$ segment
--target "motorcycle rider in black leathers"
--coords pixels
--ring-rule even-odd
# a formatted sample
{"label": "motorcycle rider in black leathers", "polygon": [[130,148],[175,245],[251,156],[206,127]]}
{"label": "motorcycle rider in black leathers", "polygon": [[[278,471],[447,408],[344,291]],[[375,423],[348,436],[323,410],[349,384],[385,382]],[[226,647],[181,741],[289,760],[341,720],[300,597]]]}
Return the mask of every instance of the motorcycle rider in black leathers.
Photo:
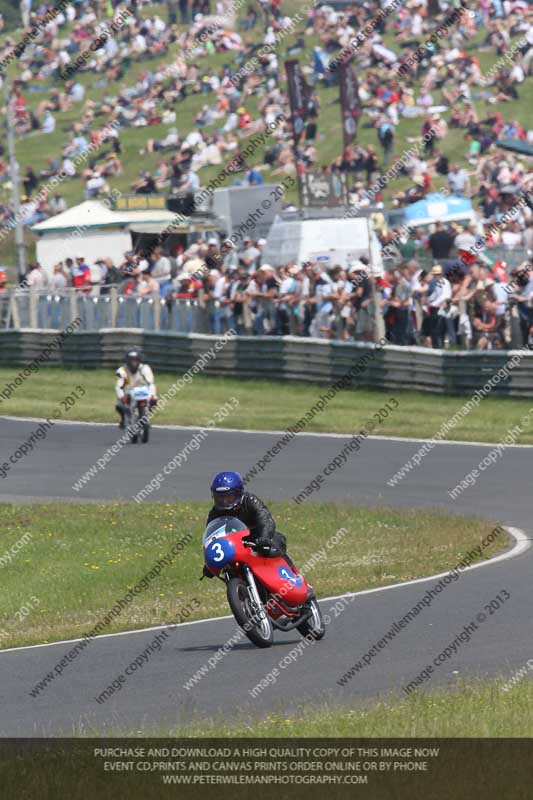
{"label": "motorcycle rider in black leathers", "polygon": [[[207,524],[214,519],[225,516],[232,516],[242,521],[250,531],[250,538],[257,546],[263,555],[270,557],[283,557],[296,575],[300,574],[286,551],[286,538],[281,532],[277,531],[274,519],[266,505],[255,495],[244,490],[244,485],[241,477],[237,472],[226,471],[217,474],[211,485],[211,492],[214,504],[208,515]],[[204,576],[213,577],[212,573],[204,566]]]}

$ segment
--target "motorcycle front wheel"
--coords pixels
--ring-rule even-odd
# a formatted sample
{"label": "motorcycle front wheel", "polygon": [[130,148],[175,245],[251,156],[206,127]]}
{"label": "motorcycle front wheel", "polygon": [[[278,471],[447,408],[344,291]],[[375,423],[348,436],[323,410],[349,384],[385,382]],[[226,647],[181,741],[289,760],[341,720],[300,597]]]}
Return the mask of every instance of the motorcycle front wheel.
{"label": "motorcycle front wheel", "polygon": [[314,599],[309,602],[311,613],[310,617],[304,622],[297,626],[297,629],[301,635],[305,637],[309,635],[316,640],[320,640],[324,637],[326,629],[324,621],[318,602]]}
{"label": "motorcycle front wheel", "polygon": [[148,443],[149,439],[150,426],[147,417],[147,411],[146,407],[145,407],[139,411],[140,416],[140,421],[142,425],[142,432],[141,439],[142,443]]}
{"label": "motorcycle front wheel", "polygon": [[132,444],[137,444],[138,440],[138,434],[133,432],[134,428],[132,424],[130,431],[130,440]]}
{"label": "motorcycle front wheel", "polygon": [[138,440],[138,436],[135,432],[136,426],[136,414],[133,413],[129,407],[125,414],[125,427],[128,434],[129,438],[131,444],[136,444]]}
{"label": "motorcycle front wheel", "polygon": [[240,578],[231,578],[227,585],[227,592],[228,602],[236,620],[250,641],[260,648],[266,648],[271,646],[273,642],[273,627],[270,619],[265,612],[260,620],[256,620],[256,613],[251,599],[248,585]]}

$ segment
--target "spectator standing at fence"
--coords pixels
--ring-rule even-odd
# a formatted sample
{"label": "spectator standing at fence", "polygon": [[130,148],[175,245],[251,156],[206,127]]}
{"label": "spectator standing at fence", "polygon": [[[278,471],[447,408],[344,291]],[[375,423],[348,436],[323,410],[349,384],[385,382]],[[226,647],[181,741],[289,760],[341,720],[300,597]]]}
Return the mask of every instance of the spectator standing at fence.
{"label": "spectator standing at fence", "polygon": [[241,268],[239,271],[238,277],[233,284],[231,298],[233,302],[233,313],[235,324],[235,329],[239,335],[251,335],[253,331],[253,322],[250,304],[251,299],[248,290],[251,279],[247,271]]}
{"label": "spectator standing at fence", "polygon": [[254,244],[251,238],[247,237],[243,240],[243,249],[238,253],[239,265],[245,267],[250,272],[252,272],[259,267],[258,261],[262,254],[261,250]]}
{"label": "spectator standing at fence", "polygon": [[159,293],[159,283],[150,275],[146,272],[139,272],[135,278],[135,284],[131,292],[138,297],[152,295],[155,293]]}
{"label": "spectator standing at fence", "polygon": [[497,341],[497,318],[495,313],[493,304],[485,297],[480,308],[476,312],[473,319],[474,339],[474,344],[477,350],[482,350],[486,349]]}
{"label": "spectator standing at fence", "polygon": [[29,271],[26,275],[26,285],[30,288],[37,289],[41,289],[45,287],[47,282],[45,274],[41,266],[37,261],[29,265]]}
{"label": "spectator standing at fence", "polygon": [[349,285],[348,290],[351,296],[351,302],[353,309],[354,338],[359,341],[370,341],[372,337],[374,324],[373,317],[374,307],[373,286],[369,276],[368,265],[364,263],[362,259],[350,263],[347,274]]}
{"label": "spectator standing at fence", "polygon": [[234,327],[232,291],[236,278],[236,271],[232,269],[222,274],[220,281],[220,312],[222,333]]}
{"label": "spectator standing at fence", "polygon": [[516,269],[511,272],[511,285],[513,289],[509,296],[512,304],[516,306],[518,317],[522,341],[524,344],[528,343],[530,335],[530,330],[533,320],[533,310],[531,306],[531,300],[533,297],[533,279],[529,270],[525,269]]}
{"label": "spectator standing at fence", "polygon": [[255,322],[255,330],[258,335],[272,334],[276,333],[276,309],[278,294],[278,282],[275,276],[275,271],[271,265],[263,264],[256,273],[255,282],[257,286],[256,298],[257,306]]}
{"label": "spectator standing at fence", "polygon": [[84,256],[79,253],[76,257],[71,273],[72,277],[72,286],[76,289],[82,290],[91,285],[90,269],[89,266],[86,262]]}
{"label": "spectator standing at fence", "polygon": [[224,281],[219,270],[212,268],[204,279],[203,284],[202,297],[207,313],[207,320],[209,332],[213,334],[222,334],[222,316],[221,303]]}
{"label": "spectator standing at fence", "polygon": [[312,266],[308,263],[304,263],[299,269],[295,276],[297,281],[297,286],[295,294],[294,309],[293,313],[295,318],[296,330],[296,334],[304,336],[309,336],[309,328],[315,308],[311,300],[313,282],[312,271]]}
{"label": "spectator standing at fence", "polygon": [[64,266],[62,262],[60,262],[54,266],[53,274],[51,281],[51,287],[59,290],[68,288],[69,283],[69,277],[65,273]]}
{"label": "spectator standing at fence", "polygon": [[501,345],[506,348],[511,346],[512,333],[511,326],[511,315],[509,307],[509,302],[510,290],[506,278],[501,279],[497,277],[492,288],[495,300],[494,306],[497,322],[497,329],[500,339]]}
{"label": "spectator standing at fence", "polygon": [[257,257],[255,261],[256,266],[259,267],[261,266],[264,260],[264,252],[267,242],[266,238],[259,238],[255,244],[256,249],[259,251],[259,255]]}
{"label": "spectator standing at fence", "polygon": [[417,259],[411,259],[405,263],[405,274],[410,283],[411,295],[408,318],[407,329],[408,345],[418,344],[418,335],[422,325],[423,316],[422,305],[421,301],[425,293],[425,288],[423,284],[423,277],[426,273],[420,267]]}
{"label": "spectator standing at fence", "polygon": [[124,260],[120,266],[120,270],[123,278],[129,278],[134,276],[136,272],[137,268],[137,264],[135,254],[133,251],[127,251],[124,256]]}
{"label": "spectator standing at fence", "polygon": [[286,276],[281,282],[279,290],[279,302],[277,308],[277,313],[278,319],[276,327],[281,335],[291,335],[291,319],[293,312],[293,308],[295,304],[298,287],[298,283],[296,276],[300,270],[295,264],[288,267]]}
{"label": "spectator standing at fence", "polygon": [[239,260],[235,246],[231,240],[227,240],[221,243],[219,255],[223,271],[231,269],[239,272]]}
{"label": "spectator standing at fence", "polygon": [[152,277],[157,281],[162,295],[164,294],[170,283],[171,279],[171,263],[169,258],[163,252],[161,247],[156,247],[153,253],[153,266],[151,272]]}
{"label": "spectator standing at fence", "polygon": [[105,272],[103,280],[103,284],[101,290],[101,294],[109,294],[110,288],[112,286],[116,286],[121,284],[123,280],[123,276],[118,267],[117,268],[111,258],[106,258],[104,262],[105,264]]}
{"label": "spectator standing at fence", "polygon": [[310,326],[310,336],[323,338],[330,325],[330,316],[333,312],[334,302],[337,298],[334,285],[328,273],[319,266],[314,268],[315,276],[316,313]]}
{"label": "spectator standing at fence", "polygon": [[167,293],[167,298],[170,296],[178,300],[193,300],[198,298],[202,283],[194,278],[188,272],[180,272],[173,280]]}
{"label": "spectator standing at fence", "polygon": [[450,282],[443,275],[442,265],[435,265],[431,271],[432,278],[429,283],[427,293],[427,314],[424,332],[429,339],[433,348],[442,348],[444,343],[445,323],[447,308],[452,295]]}
{"label": "spectator standing at fence", "polygon": [[395,284],[389,300],[389,306],[394,308],[394,322],[391,332],[391,340],[394,344],[403,345],[408,344],[408,326],[410,309],[413,297],[413,292],[410,279],[407,270],[406,265],[394,272],[395,278]]}
{"label": "spectator standing at fence", "polygon": [[207,249],[204,256],[205,263],[208,269],[216,269],[225,272],[228,271],[223,269],[223,259],[218,247],[218,242],[216,238],[213,237],[208,239],[207,244]]}
{"label": "spectator standing at fence", "polygon": [[[247,272],[249,279],[248,285],[245,290],[249,300],[249,305],[253,327],[253,333],[257,334],[256,321],[258,297],[260,289],[259,288],[259,274],[255,273],[251,274]],[[245,271],[244,268],[240,268],[240,271]]]}
{"label": "spectator standing at fence", "polygon": [[98,291],[104,283],[106,272],[107,271],[104,259],[102,258],[97,258],[93,263],[90,269],[90,279],[92,287],[98,287]]}

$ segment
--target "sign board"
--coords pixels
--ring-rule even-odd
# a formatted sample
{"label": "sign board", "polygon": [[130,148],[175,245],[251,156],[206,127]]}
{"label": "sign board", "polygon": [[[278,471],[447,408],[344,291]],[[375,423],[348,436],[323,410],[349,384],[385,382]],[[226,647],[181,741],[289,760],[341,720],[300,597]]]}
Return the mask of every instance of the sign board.
{"label": "sign board", "polygon": [[347,205],[347,189],[346,176],[341,173],[304,173],[299,176],[301,183],[302,198],[304,207],[324,207],[329,208]]}
{"label": "sign board", "polygon": [[114,206],[115,210],[123,211],[140,210],[167,210],[166,199],[163,195],[122,195],[116,199]]}

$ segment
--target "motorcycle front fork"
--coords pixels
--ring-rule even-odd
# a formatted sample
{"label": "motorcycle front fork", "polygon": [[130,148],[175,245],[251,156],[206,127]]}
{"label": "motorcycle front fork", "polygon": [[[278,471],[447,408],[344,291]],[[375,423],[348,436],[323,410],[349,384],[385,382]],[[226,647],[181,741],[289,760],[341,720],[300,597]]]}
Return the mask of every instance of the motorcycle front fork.
{"label": "motorcycle front fork", "polygon": [[262,621],[268,619],[258,591],[257,586],[252,572],[248,567],[244,567],[244,573],[245,579],[248,585],[251,597],[253,601],[258,618]]}

